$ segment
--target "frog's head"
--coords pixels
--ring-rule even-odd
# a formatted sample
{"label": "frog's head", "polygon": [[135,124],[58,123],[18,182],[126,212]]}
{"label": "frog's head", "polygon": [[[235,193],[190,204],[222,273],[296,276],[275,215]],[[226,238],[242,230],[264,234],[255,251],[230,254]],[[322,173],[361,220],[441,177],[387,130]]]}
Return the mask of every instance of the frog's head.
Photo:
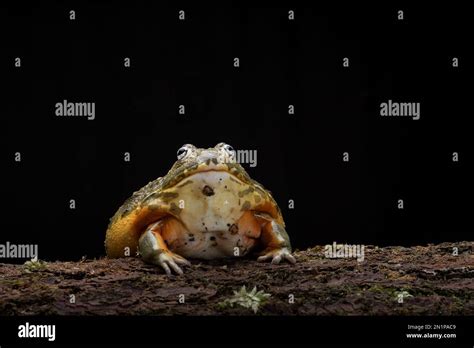
{"label": "frog's head", "polygon": [[251,183],[251,179],[242,166],[236,162],[236,152],[230,145],[223,143],[219,143],[213,148],[196,148],[194,145],[186,144],[179,148],[177,152],[177,160],[165,177],[163,181],[163,189],[170,187],[188,177],[197,173],[216,171],[227,172],[246,183]]}

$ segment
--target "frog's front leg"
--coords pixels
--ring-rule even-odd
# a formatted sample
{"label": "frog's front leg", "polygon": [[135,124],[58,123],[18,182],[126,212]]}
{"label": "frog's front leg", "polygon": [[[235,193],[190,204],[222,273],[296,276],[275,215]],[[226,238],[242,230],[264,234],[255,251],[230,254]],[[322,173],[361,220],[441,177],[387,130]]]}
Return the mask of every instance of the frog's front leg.
{"label": "frog's front leg", "polygon": [[171,275],[171,270],[179,274],[183,274],[183,272],[179,265],[187,266],[191,263],[181,256],[170,251],[163,238],[163,236],[165,225],[164,220],[160,220],[160,221],[150,224],[140,238],[138,249],[142,259],[146,262],[161,266],[165,271],[167,275]]}
{"label": "frog's front leg", "polygon": [[255,213],[254,215],[258,221],[262,224],[262,229],[260,237],[261,244],[263,245],[264,249],[260,254],[261,256],[256,260],[260,262],[271,260],[272,263],[277,264],[282,260],[286,260],[291,263],[296,263],[296,260],[291,253],[291,246],[289,237],[284,227],[267,214],[261,213]]}

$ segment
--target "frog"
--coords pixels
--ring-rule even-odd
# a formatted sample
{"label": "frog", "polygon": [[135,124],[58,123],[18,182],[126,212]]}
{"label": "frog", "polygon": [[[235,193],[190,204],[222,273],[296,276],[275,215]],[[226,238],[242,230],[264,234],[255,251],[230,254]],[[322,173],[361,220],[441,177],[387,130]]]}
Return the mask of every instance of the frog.
{"label": "frog", "polygon": [[284,260],[292,265],[296,262],[281,210],[270,192],[259,183],[251,178],[237,159],[236,152],[232,146],[222,142],[211,148],[198,148],[190,143],[178,148],[176,161],[166,175],[150,182],[130,196],[111,218],[106,232],[105,243],[106,255],[110,258],[139,255],[144,262],[161,267],[167,275],[183,275],[183,268],[191,265],[190,260],[207,260],[244,257],[252,253],[258,257],[256,261],[277,264]]}

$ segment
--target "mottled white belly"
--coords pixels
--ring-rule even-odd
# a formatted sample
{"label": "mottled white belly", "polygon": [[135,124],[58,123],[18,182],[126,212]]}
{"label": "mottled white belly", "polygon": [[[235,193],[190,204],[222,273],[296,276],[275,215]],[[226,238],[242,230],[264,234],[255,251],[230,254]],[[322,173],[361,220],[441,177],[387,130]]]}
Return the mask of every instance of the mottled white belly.
{"label": "mottled white belly", "polygon": [[241,257],[246,255],[254,246],[256,241],[241,234],[232,235],[225,232],[208,232],[204,233],[190,233],[185,239],[170,246],[170,250],[178,254],[187,258],[214,259],[218,258]]}
{"label": "mottled white belly", "polygon": [[191,176],[178,185],[179,198],[182,204],[182,209],[179,217],[188,234],[181,236],[170,246],[171,250],[185,257],[209,259],[227,257],[238,257],[247,254],[254,245],[256,241],[234,230],[244,212],[242,208],[243,202],[238,193],[245,190],[248,186],[226,172],[203,172]]}

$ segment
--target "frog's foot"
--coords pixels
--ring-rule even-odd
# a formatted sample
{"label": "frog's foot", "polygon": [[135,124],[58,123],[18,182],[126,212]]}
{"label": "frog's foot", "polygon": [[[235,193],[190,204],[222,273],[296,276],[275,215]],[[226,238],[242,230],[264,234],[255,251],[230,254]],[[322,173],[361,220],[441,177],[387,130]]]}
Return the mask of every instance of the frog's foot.
{"label": "frog's foot", "polygon": [[167,275],[172,275],[171,269],[178,274],[182,276],[183,272],[179,265],[186,266],[190,266],[190,262],[184,258],[177,254],[167,251],[169,252],[162,252],[156,255],[151,262],[160,266],[164,269]]}
{"label": "frog's foot", "polygon": [[278,264],[282,261],[280,260],[285,260],[293,264],[297,263],[294,257],[286,247],[282,247],[284,248],[280,248],[271,250],[264,251],[262,256],[258,257],[257,261],[260,262],[264,262],[271,259],[272,264]]}
{"label": "frog's foot", "polygon": [[183,272],[179,265],[186,266],[190,265],[189,261],[179,255],[174,253],[169,250],[160,234],[156,231],[159,227],[158,223],[153,225],[140,237],[139,244],[139,252],[145,262],[161,266],[165,271],[167,275],[171,275],[173,271],[182,276]]}
{"label": "frog's foot", "polygon": [[283,225],[266,213],[255,212],[254,215],[257,221],[262,225],[262,229],[260,237],[260,241],[264,248],[264,249],[260,254],[261,256],[256,260],[260,262],[270,260],[274,264],[279,264],[283,259],[293,264],[297,261],[291,253],[291,247],[288,235]]}

